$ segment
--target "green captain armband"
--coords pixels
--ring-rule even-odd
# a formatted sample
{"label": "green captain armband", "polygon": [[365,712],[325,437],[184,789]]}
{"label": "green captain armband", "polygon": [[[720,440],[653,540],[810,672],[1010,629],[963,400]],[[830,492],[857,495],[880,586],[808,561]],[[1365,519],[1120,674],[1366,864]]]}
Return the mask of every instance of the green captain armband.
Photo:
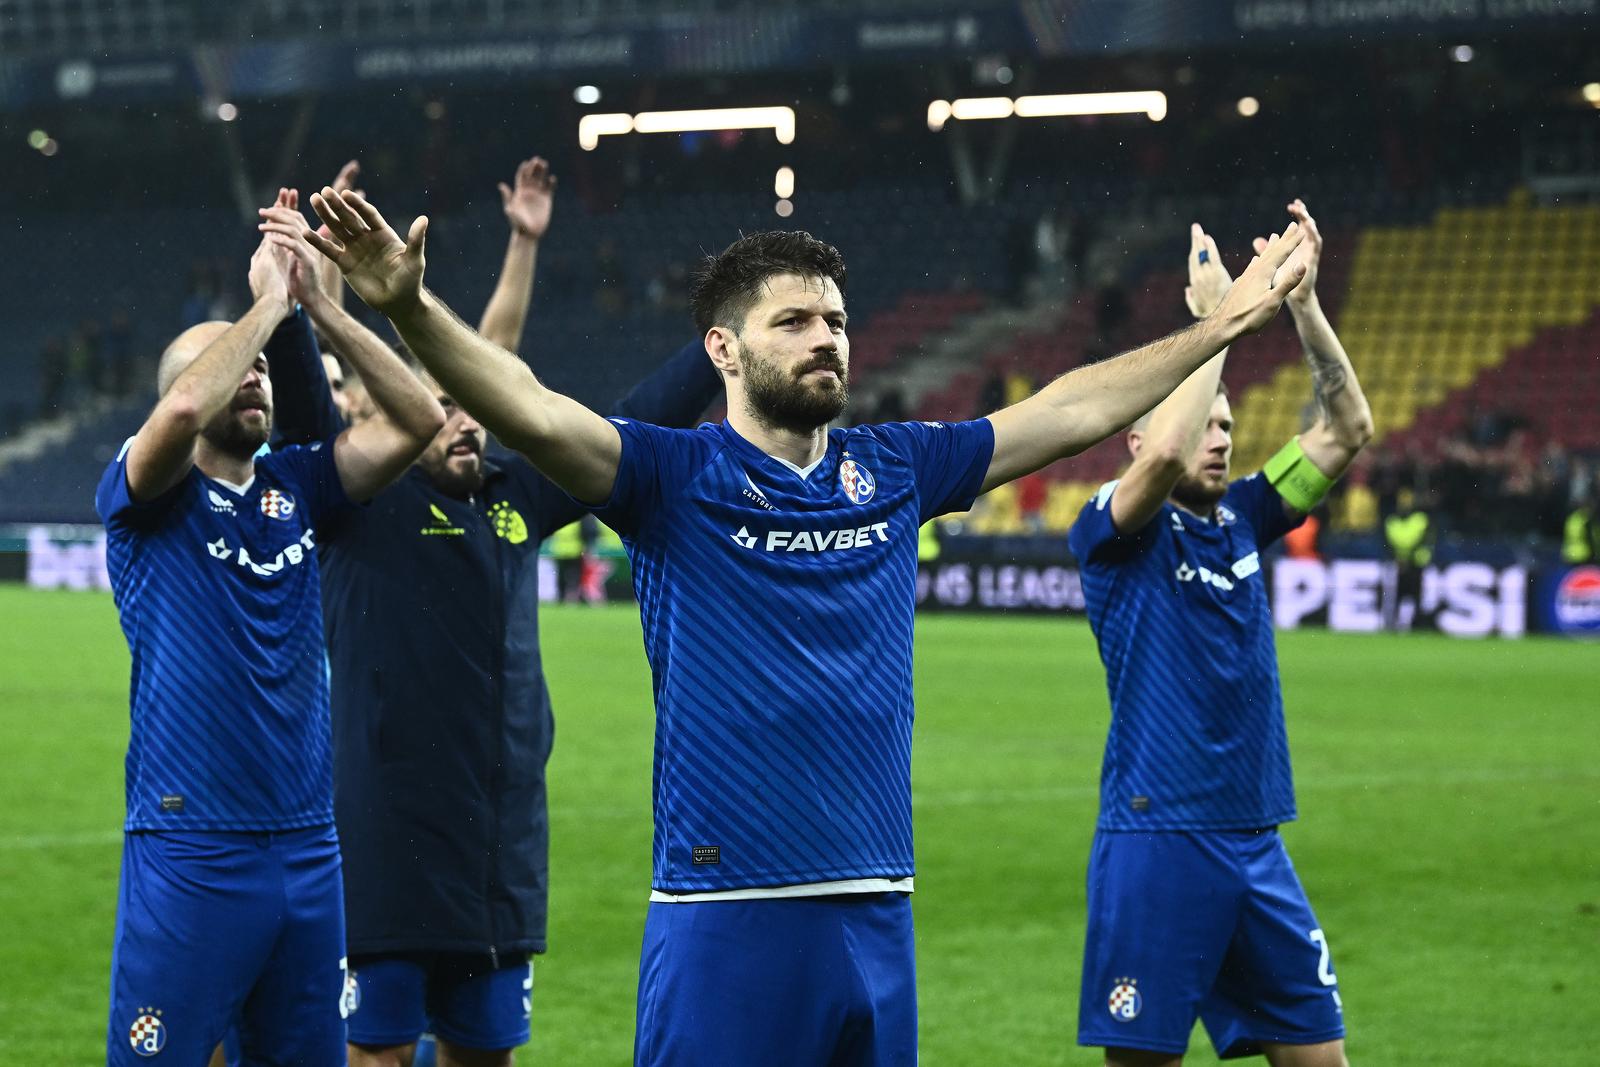
{"label": "green captain armband", "polygon": [[1263,473],[1285,502],[1299,511],[1309,513],[1321,502],[1335,481],[1323,474],[1305,454],[1297,437],[1292,439],[1263,466]]}

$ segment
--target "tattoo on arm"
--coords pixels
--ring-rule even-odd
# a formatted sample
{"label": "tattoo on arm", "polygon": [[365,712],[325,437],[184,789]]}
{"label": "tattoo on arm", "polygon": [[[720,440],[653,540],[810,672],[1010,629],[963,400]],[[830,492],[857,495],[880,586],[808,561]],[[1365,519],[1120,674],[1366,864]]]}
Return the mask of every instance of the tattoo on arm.
{"label": "tattoo on arm", "polygon": [[1331,419],[1331,406],[1339,394],[1345,390],[1348,376],[1340,359],[1307,350],[1307,358],[1311,369],[1313,395],[1319,414],[1325,419]]}

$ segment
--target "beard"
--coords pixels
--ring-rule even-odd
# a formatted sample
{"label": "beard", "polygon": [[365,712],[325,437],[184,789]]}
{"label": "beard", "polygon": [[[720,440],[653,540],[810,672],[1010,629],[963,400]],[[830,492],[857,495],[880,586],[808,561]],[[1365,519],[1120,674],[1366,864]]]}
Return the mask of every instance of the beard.
{"label": "beard", "polygon": [[[479,491],[485,481],[484,460],[486,439],[477,433],[465,432],[463,427],[451,424],[441,431],[414,463],[442,493],[458,499],[466,499]],[[464,452],[457,454],[457,448],[463,448]]]}
{"label": "beard", "polygon": [[1213,485],[1206,480],[1186,473],[1173,488],[1170,496],[1189,511],[1202,515],[1207,515],[1226,494],[1229,485],[1225,478],[1220,485]]}
{"label": "beard", "polygon": [[466,499],[479,491],[485,482],[481,454],[478,463],[465,469],[451,462],[449,454],[441,458],[425,456],[417,462],[436,487],[447,495],[459,499]]}
{"label": "beard", "polygon": [[228,456],[243,459],[251,458],[270,438],[272,423],[272,409],[264,400],[261,404],[265,417],[263,424],[258,428],[246,424],[240,411],[231,407],[219,413],[202,429],[201,436],[216,450]]}
{"label": "beard", "polygon": [[[747,348],[743,361],[747,400],[753,416],[760,422],[772,428],[803,434],[809,433],[839,417],[848,402],[847,367],[836,351],[818,353],[792,372],[784,370],[778,362]],[[830,370],[838,375],[838,380],[809,383],[802,380],[804,375],[818,369]]]}

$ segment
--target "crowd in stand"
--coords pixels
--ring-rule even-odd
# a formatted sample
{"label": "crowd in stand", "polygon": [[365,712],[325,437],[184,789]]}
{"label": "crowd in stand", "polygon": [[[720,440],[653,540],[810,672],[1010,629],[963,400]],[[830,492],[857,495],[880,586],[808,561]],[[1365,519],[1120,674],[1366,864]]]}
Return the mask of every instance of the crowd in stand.
{"label": "crowd in stand", "polygon": [[137,372],[141,364],[135,351],[131,320],[127,311],[117,309],[105,322],[87,317],[66,334],[47,337],[42,347],[38,418],[48,418],[78,406],[95,397],[126,397],[147,387],[147,381]]}
{"label": "crowd in stand", "polygon": [[1569,515],[1600,497],[1600,458],[1570,451],[1556,440],[1541,441],[1533,428],[1519,418],[1490,410],[1474,411],[1463,427],[1426,452],[1415,442],[1402,449],[1379,447],[1365,472],[1365,483],[1376,498],[1378,516],[1384,519],[1396,512],[1402,493],[1410,496],[1416,507],[1431,514],[1445,530],[1463,536],[1560,538]]}

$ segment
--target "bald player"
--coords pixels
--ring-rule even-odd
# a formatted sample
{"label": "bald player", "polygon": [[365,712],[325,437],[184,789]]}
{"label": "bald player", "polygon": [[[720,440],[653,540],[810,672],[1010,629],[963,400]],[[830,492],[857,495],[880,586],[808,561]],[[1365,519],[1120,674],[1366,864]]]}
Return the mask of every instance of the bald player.
{"label": "bald player", "polygon": [[341,510],[370,498],[406,470],[444,424],[444,411],[403,363],[381,343],[344,345],[375,401],[377,415],[329,439],[257,456],[271,429],[274,398],[263,346],[309,283],[284,247],[269,237],[250,259],[252,306],[238,323],[203,323],[180,336],[163,355],[158,373],[159,400],[139,432],[123,446],[98,485],[95,504],[107,530],[108,570],[132,660],[125,835],[113,953],[107,1064],[135,1064],[163,1051],[165,1064],[204,1064],[231,1019],[239,1020],[243,1064],[329,1064],[344,1059],[342,888],[332,810],[328,698],[315,545],[318,527]]}

